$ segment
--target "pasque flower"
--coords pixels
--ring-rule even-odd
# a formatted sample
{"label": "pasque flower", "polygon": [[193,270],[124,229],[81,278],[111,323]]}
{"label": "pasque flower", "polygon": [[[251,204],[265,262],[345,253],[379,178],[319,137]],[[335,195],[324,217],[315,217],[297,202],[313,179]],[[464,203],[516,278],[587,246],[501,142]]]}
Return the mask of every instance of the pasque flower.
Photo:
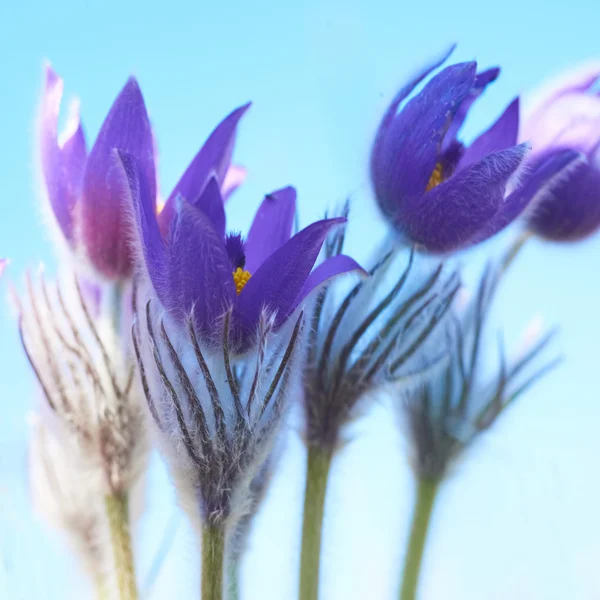
{"label": "pasque flower", "polygon": [[569,241],[581,239],[600,228],[600,90],[596,89],[600,75],[600,65],[595,64],[574,72],[570,72],[539,92],[522,127],[521,138],[530,142],[533,148],[527,160],[530,167],[527,179],[535,180],[551,161],[567,151],[580,153],[580,159],[560,178],[546,186],[543,198],[534,206],[527,219],[528,228],[534,233],[550,240]]}
{"label": "pasque flower", "polygon": [[[536,190],[529,186],[519,186],[509,194],[507,190],[515,185],[515,175],[522,163],[527,150],[527,144],[517,145],[519,114],[519,102],[516,98],[492,126],[467,147],[457,140],[457,135],[474,101],[499,74],[498,68],[477,73],[477,63],[469,62],[448,66],[434,77],[398,111],[400,105],[423,79],[446,59],[446,55],[418,74],[399,91],[385,114],[377,132],[371,155],[371,176],[376,196],[380,207],[402,238],[432,252],[441,253],[456,250],[485,240],[509,224],[527,207]],[[565,166],[560,162],[551,166],[557,170]],[[545,178],[553,174],[548,167],[543,174]]]}
{"label": "pasque flower", "polygon": [[[47,66],[39,120],[39,148],[43,178],[51,208],[62,233],[73,250],[82,251],[97,271],[106,278],[119,280],[130,276],[133,269],[133,256],[129,241],[126,210],[123,200],[127,193],[120,166],[114,155],[114,149],[120,149],[135,158],[139,170],[143,174],[154,203],[156,196],[155,147],[152,131],[141,92],[136,79],[130,78],[116,99],[101,127],[95,142],[88,155],[83,129],[79,121],[78,108],[74,105],[66,132],[58,138],[58,119],[64,82]],[[217,127],[198,153],[167,200],[162,212],[161,223],[168,224],[173,212],[175,198],[181,194],[192,201],[186,194],[190,191],[201,192],[211,175],[219,182],[223,196],[227,197],[243,180],[244,170],[231,164],[236,126],[247,107],[242,107],[231,114]]]}
{"label": "pasque flower", "polygon": [[245,241],[240,234],[227,234],[224,207],[218,179],[212,176],[203,188],[197,189],[195,181],[179,187],[167,226],[161,216],[161,228],[154,212],[154,190],[131,155],[119,153],[129,185],[139,235],[140,249],[149,278],[162,305],[182,325],[191,313],[200,337],[218,344],[222,341],[223,317],[230,310],[230,343],[233,350],[243,352],[253,344],[261,316],[266,309],[274,314],[274,329],[279,328],[314,288],[335,275],[360,268],[354,260],[342,255],[326,261],[313,271],[313,267],[326,236],[333,227],[343,223],[345,219],[328,219],[316,222],[291,237],[295,208],[296,192],[290,186],[267,195],[257,212]]}

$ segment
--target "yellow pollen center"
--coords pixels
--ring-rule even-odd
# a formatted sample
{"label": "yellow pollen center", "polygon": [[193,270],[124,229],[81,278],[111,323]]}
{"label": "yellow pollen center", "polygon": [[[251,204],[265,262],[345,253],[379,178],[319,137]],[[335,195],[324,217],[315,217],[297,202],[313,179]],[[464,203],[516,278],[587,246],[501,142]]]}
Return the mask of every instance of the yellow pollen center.
{"label": "yellow pollen center", "polygon": [[239,267],[233,272],[233,278],[236,289],[237,294],[239,295],[251,277],[251,273]]}
{"label": "yellow pollen center", "polygon": [[425,192],[429,191],[439,185],[443,180],[443,168],[442,164],[438,162],[436,165],[428,183]]}

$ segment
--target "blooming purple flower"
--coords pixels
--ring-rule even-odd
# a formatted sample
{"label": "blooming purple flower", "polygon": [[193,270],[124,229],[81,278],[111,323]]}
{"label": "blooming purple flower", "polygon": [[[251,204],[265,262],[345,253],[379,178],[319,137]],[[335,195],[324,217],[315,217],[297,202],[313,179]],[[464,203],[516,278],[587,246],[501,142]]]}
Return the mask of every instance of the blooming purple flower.
{"label": "blooming purple flower", "polygon": [[[39,142],[42,172],[50,204],[62,232],[72,249],[76,251],[81,248],[97,271],[109,279],[129,278],[133,269],[133,257],[126,225],[127,219],[122,201],[126,193],[119,162],[115,160],[113,149],[119,149],[134,157],[150,188],[152,196],[156,197],[155,151],[153,135],[142,95],[136,79],[130,78],[113,104],[88,155],[83,131],[77,109],[73,110],[65,134],[58,138],[58,120],[63,87],[63,82],[51,68],[47,66],[40,113]],[[220,183],[223,196],[228,197],[243,181],[245,170],[231,163],[237,123],[247,108],[243,106],[229,115],[213,132],[196,156],[166,202],[161,219],[161,223],[168,223],[172,217],[175,198],[180,195],[192,201],[187,195],[191,190],[200,193],[211,175]]]}
{"label": "blooming purple flower", "polygon": [[197,166],[193,162],[175,189],[158,219],[154,214],[155,192],[134,157],[119,152],[129,184],[138,228],[141,250],[149,278],[162,305],[182,324],[192,312],[197,331],[206,339],[216,342],[223,340],[223,316],[230,310],[231,344],[239,351],[244,351],[252,345],[261,315],[264,311],[275,313],[274,328],[279,328],[313,289],[334,276],[360,267],[353,259],[342,255],[326,261],[312,270],[325,238],[334,226],[344,223],[345,219],[328,219],[316,222],[291,237],[297,196],[293,187],[284,188],[266,196],[259,209],[245,240],[238,234],[227,234],[224,208],[218,171],[212,171],[206,184],[204,174],[198,177]]}
{"label": "blooming purple flower", "polygon": [[63,83],[49,65],[46,71],[39,126],[39,144],[42,172],[50,204],[61,230],[70,246],[75,250],[82,249],[96,270],[109,279],[127,278],[132,272],[132,256],[126,232],[122,200],[124,193],[119,167],[112,154],[112,148],[119,148],[135,156],[152,187],[156,186],[153,137],[143,98],[137,82],[133,77],[129,79],[116,99],[102,125],[91,151],[87,154],[85,138],[77,110],[73,111],[64,139],[58,140],[58,121]]}
{"label": "blooming purple flower", "polygon": [[477,73],[477,64],[473,62],[451,65],[432,78],[419,93],[409,100],[398,113],[399,106],[422,80],[447,58],[448,54],[428,66],[403,87],[394,99],[383,118],[376,136],[371,155],[371,176],[378,202],[383,212],[404,239],[429,251],[441,253],[459,249],[486,239],[502,229],[519,215],[531,200],[533,193],[530,188],[521,188],[507,195],[507,187],[523,160],[527,149],[525,144],[517,145],[519,110],[518,98],[514,100],[495,123],[466,148],[456,137],[474,101],[499,74],[498,68]]}
{"label": "blooming purple flower", "polygon": [[531,231],[545,238],[558,241],[578,240],[591,234],[600,227],[600,93],[592,88],[598,83],[600,75],[600,64],[594,64],[574,74],[570,72],[541,92],[522,128],[521,138],[531,142],[532,150],[528,158],[531,168],[528,178],[535,181],[549,164],[569,152],[580,153],[582,158],[562,177],[546,186],[546,193],[528,216],[527,222]]}

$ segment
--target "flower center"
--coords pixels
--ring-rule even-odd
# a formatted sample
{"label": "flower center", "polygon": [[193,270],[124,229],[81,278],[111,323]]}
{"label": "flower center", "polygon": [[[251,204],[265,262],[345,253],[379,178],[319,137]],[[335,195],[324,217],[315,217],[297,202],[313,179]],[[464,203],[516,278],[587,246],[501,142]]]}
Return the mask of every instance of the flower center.
{"label": "flower center", "polygon": [[236,289],[237,294],[239,295],[251,277],[251,273],[239,267],[233,272],[233,278]]}
{"label": "flower center", "polygon": [[427,192],[431,190],[440,184],[443,180],[443,166],[439,161],[436,165],[428,183],[425,191]]}

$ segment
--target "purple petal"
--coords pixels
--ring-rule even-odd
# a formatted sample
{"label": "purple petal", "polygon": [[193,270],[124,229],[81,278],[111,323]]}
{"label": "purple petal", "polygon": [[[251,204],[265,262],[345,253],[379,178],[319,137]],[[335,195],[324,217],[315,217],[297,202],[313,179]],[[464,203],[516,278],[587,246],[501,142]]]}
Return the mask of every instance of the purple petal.
{"label": "purple petal", "polygon": [[238,268],[244,269],[246,264],[244,244],[241,234],[237,233],[227,234],[225,241],[225,245],[227,254],[231,263],[232,271],[234,271]]}
{"label": "purple petal", "polygon": [[431,72],[442,64],[448,58],[456,46],[453,45],[431,63],[429,63],[414,75],[400,90],[395,96],[383,117],[375,137],[371,155],[371,167],[372,177],[374,181],[379,179],[379,163],[380,159],[379,155],[382,150],[390,127],[403,100],[405,100],[419,83],[423,81]]}
{"label": "purple petal", "polygon": [[194,206],[205,214],[211,222],[216,233],[224,240],[226,227],[226,219],[223,202],[218,181],[215,177],[211,177],[206,185],[199,198],[194,202],[189,202]]}
{"label": "purple petal", "polygon": [[183,319],[193,312],[195,323],[200,333],[212,337],[219,330],[221,317],[234,302],[236,294],[231,265],[222,239],[204,213],[182,199],[177,200],[176,211],[171,227],[168,251],[168,268],[169,300],[166,307],[176,318]]}
{"label": "purple petal", "polygon": [[89,258],[96,268],[107,277],[116,278],[127,276],[132,272],[132,259],[126,228],[126,217],[123,209],[122,200],[127,191],[123,189],[123,180],[120,167],[114,159],[113,149],[119,149],[131,155],[136,159],[141,178],[149,184],[149,197],[155,202],[156,194],[156,181],[153,136],[141,91],[135,79],[130,78],[115,101],[102,126],[89,156],[84,175],[82,205],[82,237]]}
{"label": "purple petal", "polygon": [[[600,171],[597,166],[583,161],[577,162],[571,156],[571,161],[561,170],[555,169],[555,177],[547,181],[540,182],[548,161],[536,169],[531,176],[538,185],[540,198],[532,202],[532,211],[527,217],[529,230],[547,239],[558,241],[574,241],[584,238],[593,233],[600,227]],[[565,156],[562,162],[567,162],[568,152],[557,153],[558,157]]]}
{"label": "purple petal", "polygon": [[276,312],[276,325],[280,326],[292,312],[297,304],[297,300],[308,278],[327,235],[334,226],[345,223],[345,218],[336,218],[316,222],[302,230],[272,254],[252,276],[240,294],[235,311],[237,334],[242,340],[254,334],[261,312],[266,309]]}
{"label": "purple petal", "polygon": [[371,165],[376,194],[384,213],[390,216],[394,214],[403,197],[417,197],[423,194],[438,161],[440,146],[455,112],[471,89],[475,77],[476,63],[472,62],[449,66],[433,78],[418,95],[411,99],[393,121],[383,142],[376,162]]}
{"label": "purple petal", "polygon": [[67,128],[68,133],[61,145],[58,141],[58,120],[63,87],[62,79],[48,65],[46,69],[45,82],[40,111],[38,136],[42,171],[49,201],[58,223],[68,243],[74,244],[74,232],[73,211],[81,193],[81,188],[86,159],[86,147],[84,134],[80,124],[77,109],[72,111]]}
{"label": "purple petal", "polygon": [[565,180],[580,168],[585,161],[583,155],[571,150],[564,150],[555,152],[547,156],[544,160],[539,162],[537,167],[524,181],[518,188],[507,197],[496,214],[476,236],[471,240],[471,245],[487,239],[507,226],[518,217],[531,205],[533,215],[537,214],[536,206],[552,193],[557,184]]}
{"label": "purple petal", "polygon": [[496,80],[500,72],[500,68],[491,68],[476,75],[474,83],[467,96],[460,105],[457,110],[450,126],[442,143],[442,153],[446,153],[450,145],[455,142],[457,135],[467,116],[468,112],[473,104],[485,90],[488,85]]}
{"label": "purple petal", "polygon": [[193,204],[200,196],[210,177],[216,177],[220,185],[224,184],[230,165],[235,139],[237,126],[241,118],[251,105],[249,103],[234,110],[215,128],[191,162],[168,198],[159,218],[163,232],[168,229],[168,224],[173,216],[175,199],[179,196]]}
{"label": "purple petal", "polygon": [[327,259],[312,271],[306,280],[298,296],[290,313],[313,291],[318,287],[334,277],[354,271],[356,271],[364,276],[368,276],[368,272],[363,269],[355,260],[345,255],[337,255]]}
{"label": "purple petal", "polygon": [[156,219],[154,191],[150,182],[144,175],[134,157],[122,151],[117,150],[116,153],[126,176],[128,185],[128,196],[130,201],[132,214],[135,220],[135,228],[137,232],[137,244],[136,251],[138,255],[143,256],[148,275],[160,300],[165,305],[168,301],[168,294],[166,277],[167,267],[166,247]]}
{"label": "purple petal", "polygon": [[246,268],[250,273],[254,273],[265,261],[274,252],[288,241],[291,236],[296,208],[296,190],[292,187],[285,187],[266,196],[258,210],[252,224],[245,244]]}
{"label": "purple petal", "polygon": [[493,125],[485,132],[478,137],[464,152],[456,167],[458,171],[480,160],[491,153],[500,151],[515,146],[517,141],[519,126],[519,98],[515,98]]}
{"label": "purple petal", "polygon": [[430,252],[443,253],[456,250],[467,245],[496,213],[503,202],[507,183],[520,165],[527,150],[526,144],[492,154],[456,174],[427,193],[417,201],[406,203],[404,210],[397,212],[396,225],[401,233]]}

